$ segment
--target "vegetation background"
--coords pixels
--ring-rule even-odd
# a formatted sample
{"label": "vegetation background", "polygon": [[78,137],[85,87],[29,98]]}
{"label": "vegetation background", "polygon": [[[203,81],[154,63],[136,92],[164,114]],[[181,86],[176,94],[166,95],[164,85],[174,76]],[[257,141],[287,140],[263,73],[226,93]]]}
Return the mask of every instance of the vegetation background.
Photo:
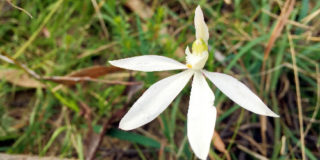
{"label": "vegetation background", "polygon": [[135,101],[150,85],[174,72],[149,73],[133,72],[112,67],[108,64],[108,60],[147,54],[156,54],[170,57],[184,62],[184,49],[194,41],[193,17],[196,6],[200,4],[204,12],[210,32],[209,48],[210,56],[206,66],[207,70],[223,72],[232,75],[242,81],[264,100],[266,104],[282,117],[278,118],[262,117],[244,110],[212,86],[216,97],[215,104],[219,113],[209,159],[320,159],[320,122],[319,118],[320,80],[319,68],[320,56],[320,0],[216,0],[212,1],[174,0],[76,0],[0,0],[0,153],[0,159],[20,159],[28,157],[34,159],[39,156],[49,156],[58,158],[95,159],[195,159],[189,146],[186,135],[186,114],[188,106],[190,86],[186,87],[163,114],[149,124],[129,132],[118,130],[118,122]]}

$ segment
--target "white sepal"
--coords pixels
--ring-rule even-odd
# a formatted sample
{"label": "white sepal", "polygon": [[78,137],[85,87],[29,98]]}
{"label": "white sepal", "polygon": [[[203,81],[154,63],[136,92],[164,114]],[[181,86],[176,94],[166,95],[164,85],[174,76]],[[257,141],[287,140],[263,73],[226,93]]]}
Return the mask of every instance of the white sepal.
{"label": "white sepal", "polygon": [[131,130],[139,127],[151,121],[156,118],[159,114],[163,112],[174,99],[181,91],[185,86],[190,79],[194,72],[190,70],[187,70],[182,72],[166,78],[161,80],[154,84],[149,88],[144,93],[134,104],[123,118],[121,119],[119,127],[124,130]]}
{"label": "white sepal", "polygon": [[214,101],[214,95],[207,83],[204,76],[199,72],[195,72],[192,84],[192,88],[190,98],[187,121],[187,133],[190,145],[196,156],[201,159],[206,159],[208,155],[210,147],[212,137],[214,132],[214,128],[216,119],[216,110],[214,106],[213,107]]}
{"label": "white sepal", "polygon": [[238,80],[234,78],[231,76],[221,73],[213,72],[209,72],[204,70],[203,72],[216,87],[227,96],[236,103],[242,107],[248,110],[257,114],[274,117],[280,117],[272,111],[264,104],[260,98],[256,95],[245,85]]}
{"label": "white sepal", "polygon": [[195,11],[194,26],[195,24],[196,34],[196,39],[201,39],[205,41],[207,43],[208,43],[209,35],[208,27],[207,26],[204,20],[204,18],[203,13],[200,7],[201,6],[198,6]]}
{"label": "white sepal", "polygon": [[187,56],[192,54],[190,51],[189,47],[187,46],[185,50],[185,53]]}
{"label": "white sepal", "polygon": [[186,65],[183,64],[173,59],[167,57],[154,55],[146,55],[144,56],[139,56],[128,58],[117,60],[109,61],[109,63],[117,67],[132,70],[149,72],[152,71],[157,71],[172,70],[183,69],[187,69]]}

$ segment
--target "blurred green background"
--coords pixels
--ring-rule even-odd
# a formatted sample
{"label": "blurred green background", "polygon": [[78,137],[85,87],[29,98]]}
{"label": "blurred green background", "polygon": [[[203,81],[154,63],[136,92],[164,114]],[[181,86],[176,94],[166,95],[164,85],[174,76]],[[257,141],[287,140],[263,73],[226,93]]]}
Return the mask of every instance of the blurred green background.
{"label": "blurred green background", "polygon": [[[203,10],[210,33],[209,45],[210,56],[205,68],[211,71],[223,72],[234,76],[243,82],[258,95],[273,110],[281,116],[280,118],[265,118],[244,110],[234,103],[212,85],[216,97],[215,104],[218,114],[213,141],[209,156],[210,159],[301,159],[305,157],[312,160],[320,159],[320,122],[319,118],[320,80],[319,68],[320,56],[320,0],[216,0],[212,1],[174,0],[53,0],[0,0],[0,152],[3,157],[10,155],[19,159],[17,155],[30,156],[50,156],[60,158],[93,159],[195,159],[186,138],[186,118],[190,89],[189,84],[160,117],[141,128],[128,132],[118,130],[119,120],[146,89],[155,82],[176,72],[156,72],[152,73],[132,72],[111,67],[108,60],[147,54],[163,55],[184,62],[184,49],[195,40],[193,21],[195,8],[199,3]],[[79,78],[77,82],[74,77]]]}

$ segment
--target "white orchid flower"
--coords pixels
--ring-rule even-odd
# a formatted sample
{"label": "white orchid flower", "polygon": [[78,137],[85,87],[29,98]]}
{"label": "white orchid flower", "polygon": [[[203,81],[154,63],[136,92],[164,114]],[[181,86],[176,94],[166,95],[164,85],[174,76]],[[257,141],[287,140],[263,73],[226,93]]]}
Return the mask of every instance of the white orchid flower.
{"label": "white orchid flower", "polygon": [[153,120],[164,111],[181,91],[193,75],[193,79],[187,118],[187,134],[190,145],[196,156],[201,159],[206,159],[209,152],[211,140],[214,132],[214,128],[217,114],[214,104],[214,95],[206,81],[205,76],[221,91],[232,100],[240,106],[248,110],[261,115],[275,117],[280,117],[272,111],[245,85],[236,79],[226,74],[206,71],[203,68],[208,58],[208,40],[209,34],[208,29],[201,9],[199,5],[195,11],[195,15],[194,22],[196,30],[196,39],[192,46],[192,52],[186,47],[186,65],[174,60],[163,56],[151,55],[140,56],[111,61],[109,62],[115,66],[126,69],[146,72],[155,71],[176,70],[180,69],[184,71],[161,80],[151,86],[144,93],[134,104],[120,122],[119,128],[126,130],[131,130],[146,124]]}

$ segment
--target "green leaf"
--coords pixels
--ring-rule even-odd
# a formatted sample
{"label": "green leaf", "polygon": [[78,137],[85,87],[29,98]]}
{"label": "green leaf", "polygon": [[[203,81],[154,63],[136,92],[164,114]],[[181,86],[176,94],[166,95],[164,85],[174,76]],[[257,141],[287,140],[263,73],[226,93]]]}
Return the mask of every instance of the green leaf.
{"label": "green leaf", "polygon": [[236,64],[237,60],[241,58],[245,53],[248,53],[248,51],[261,42],[266,40],[268,37],[268,35],[264,35],[264,36],[257,38],[248,43],[240,49],[239,53],[237,53],[235,57],[234,57],[226,68],[225,70],[228,71],[230,71],[232,67]]}
{"label": "green leaf", "polygon": [[159,142],[151,138],[145,136],[130,132],[123,131],[118,129],[110,129],[106,134],[111,137],[118,138],[118,139],[128,141],[132,143],[136,143],[147,147],[153,147],[159,149],[160,149],[161,145]]}
{"label": "green leaf", "polygon": [[45,155],[45,154],[49,148],[55,140],[61,133],[67,129],[67,126],[62,126],[64,127],[60,127],[57,129],[55,131],[52,135],[50,139],[41,152],[40,155],[43,155],[41,156]]}

